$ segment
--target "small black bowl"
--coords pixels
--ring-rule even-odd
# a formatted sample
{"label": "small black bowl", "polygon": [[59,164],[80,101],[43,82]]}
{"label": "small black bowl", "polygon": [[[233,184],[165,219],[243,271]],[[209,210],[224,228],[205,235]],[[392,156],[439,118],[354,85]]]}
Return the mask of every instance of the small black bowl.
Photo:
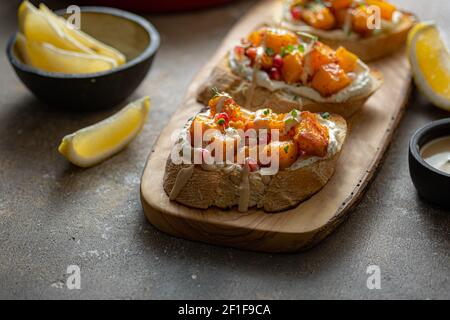
{"label": "small black bowl", "polygon": [[411,138],[409,146],[409,167],[410,173],[413,183],[417,190],[420,196],[426,200],[446,209],[450,209],[450,175],[435,168],[425,162],[420,153],[421,148],[428,142],[437,138],[450,135],[450,118],[435,121],[417,130]]}
{"label": "small black bowl", "polygon": [[[46,103],[59,109],[88,110],[93,110],[113,107],[129,97],[142,81],[150,69],[154,56],[159,47],[160,39],[159,34],[151,23],[141,17],[122,10],[106,7],[91,7],[81,7],[81,29],[95,38],[121,51],[127,57],[127,62],[111,70],[96,73],[82,74],[71,74],[48,72],[26,65],[22,60],[15,46],[17,32],[10,37],[7,47],[7,56],[16,73],[21,80],[38,98]],[[56,11],[57,14],[63,15],[65,11]]]}

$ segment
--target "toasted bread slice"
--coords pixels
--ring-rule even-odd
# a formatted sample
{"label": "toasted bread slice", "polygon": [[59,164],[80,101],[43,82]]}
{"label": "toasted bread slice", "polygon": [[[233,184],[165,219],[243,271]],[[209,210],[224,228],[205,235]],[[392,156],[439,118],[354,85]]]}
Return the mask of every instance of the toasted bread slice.
{"label": "toasted bread slice", "polygon": [[[418,20],[415,15],[403,11],[403,16],[402,20],[393,30],[373,36],[343,39],[334,38],[332,32],[323,30],[316,31],[314,28],[308,27],[307,32],[318,36],[321,42],[335,49],[342,46],[358,56],[362,61],[367,62],[373,61],[382,58],[400,50],[404,47],[407,37],[409,31]],[[282,26],[291,31],[300,31],[301,29],[291,22],[283,21]]]}
{"label": "toasted bread slice", "polygon": [[[307,199],[320,190],[332,176],[347,133],[347,125],[345,119],[338,115],[331,114],[328,120],[333,122],[338,129],[335,137],[337,142],[337,151],[325,157],[316,159],[303,166],[293,168],[292,166],[278,171],[275,175],[263,176],[260,171],[248,172],[249,192],[249,199],[248,208],[255,206],[269,212],[276,212],[285,210],[295,206]],[[244,171],[240,165],[232,165],[216,170],[205,168],[200,165],[174,164],[169,155],[166,164],[163,186],[165,191],[171,199],[190,207],[205,209],[214,206],[224,209],[239,206],[242,192],[241,187]],[[184,182],[181,187],[175,185],[179,176],[183,176]],[[174,188],[178,190],[174,194]]]}
{"label": "toasted bread slice", "polygon": [[367,100],[374,92],[380,88],[383,82],[383,76],[378,70],[371,69],[372,86],[368,93],[363,96],[355,96],[346,101],[338,103],[330,102],[317,102],[304,97],[299,97],[295,94],[285,90],[281,90],[271,91],[263,87],[256,86],[251,101],[247,103],[247,94],[251,84],[249,81],[233,73],[229,66],[227,57],[226,55],[213,70],[206,82],[200,87],[197,98],[200,103],[207,104],[211,96],[211,89],[216,88],[220,91],[228,92],[235,100],[239,104],[251,110],[253,110],[270,106],[275,112],[282,113],[288,112],[295,108],[302,111],[323,112],[337,113],[347,119],[361,108]]}

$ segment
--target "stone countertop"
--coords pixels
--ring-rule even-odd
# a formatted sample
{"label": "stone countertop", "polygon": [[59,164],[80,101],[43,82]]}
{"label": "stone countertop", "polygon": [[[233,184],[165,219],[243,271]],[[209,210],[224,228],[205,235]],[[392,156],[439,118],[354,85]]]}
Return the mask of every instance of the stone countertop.
{"label": "stone countertop", "polygon": [[[255,1],[240,1],[228,6],[179,14],[147,16],[161,33],[162,44],[149,75],[130,100],[149,94],[153,103],[150,117],[141,134],[128,148],[108,161],[89,169],[75,168],[57,153],[57,146],[64,135],[104,118],[117,110],[89,113],[71,113],[48,108],[34,98],[20,82],[9,65],[3,49],[0,58],[0,298],[40,298],[49,299],[106,298],[147,299],[164,298],[197,299],[220,298],[252,299],[345,298],[450,298],[450,214],[433,207],[418,198],[409,176],[407,160],[408,141],[414,131],[426,123],[449,115],[433,107],[414,90],[405,114],[378,173],[348,220],[323,242],[309,251],[296,254],[263,254],[197,243],[175,238],[156,230],[145,219],[139,197],[140,177],[147,157],[158,134],[179,105],[190,80],[213,53],[229,29]],[[434,19],[449,31],[450,5],[447,0],[434,0],[432,6],[425,1],[394,1],[419,14],[422,19]],[[15,30],[17,3],[9,2],[0,8],[0,37],[4,46],[9,35]],[[78,265],[81,269],[81,290],[69,290],[66,285],[68,265]],[[368,265],[378,265],[381,271],[381,290],[369,290],[366,285]],[[51,8],[62,7],[66,2],[48,1]]]}

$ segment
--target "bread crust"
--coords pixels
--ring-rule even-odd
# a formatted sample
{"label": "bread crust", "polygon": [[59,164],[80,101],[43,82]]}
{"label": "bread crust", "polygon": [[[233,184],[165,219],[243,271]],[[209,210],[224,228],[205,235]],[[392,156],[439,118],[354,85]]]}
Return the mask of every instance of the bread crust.
{"label": "bread crust", "polygon": [[[262,176],[258,171],[249,173],[249,208],[255,206],[267,212],[276,212],[286,210],[297,205],[317,192],[326,184],[333,174],[346,136],[347,126],[345,119],[338,115],[331,114],[329,119],[340,129],[335,137],[338,143],[337,152],[327,158],[321,159],[300,168],[280,170],[273,176]],[[173,200],[187,206],[202,209],[206,209],[213,206],[226,209],[239,205],[243,170],[206,170],[200,165],[194,165],[192,174],[180,191]],[[163,185],[165,191],[169,197],[175,185],[179,171],[192,165],[184,164],[174,164],[169,156],[166,163]]]}
{"label": "bread crust", "polygon": [[197,95],[197,100],[202,104],[206,105],[211,97],[211,89],[215,87],[220,91],[228,92],[238,104],[243,106],[252,111],[266,107],[270,107],[274,111],[278,113],[286,113],[295,108],[302,111],[321,112],[328,112],[338,114],[346,118],[348,118],[361,108],[367,100],[383,83],[383,75],[378,71],[371,68],[370,74],[372,78],[372,87],[367,95],[353,97],[345,102],[338,103],[322,102],[318,102],[302,97],[296,101],[296,95],[285,90],[280,90],[272,91],[260,86],[256,86],[250,103],[247,103],[246,98],[250,85],[249,81],[233,73],[229,66],[227,57],[226,55],[214,69],[206,81],[200,88]]}

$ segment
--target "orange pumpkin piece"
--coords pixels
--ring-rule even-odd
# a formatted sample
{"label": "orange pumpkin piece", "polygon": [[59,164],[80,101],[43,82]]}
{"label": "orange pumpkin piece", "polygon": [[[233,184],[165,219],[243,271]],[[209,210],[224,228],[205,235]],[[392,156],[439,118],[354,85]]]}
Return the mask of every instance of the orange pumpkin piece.
{"label": "orange pumpkin piece", "polygon": [[392,16],[393,14],[396,10],[396,6],[387,2],[378,0],[367,0],[367,4],[376,6],[380,8],[380,14],[382,19],[388,20],[392,20]]}
{"label": "orange pumpkin piece", "polygon": [[354,0],[330,0],[331,5],[334,9],[338,10],[339,9],[349,8],[351,5],[353,1]]}
{"label": "orange pumpkin piece", "polygon": [[296,6],[304,5],[306,1],[309,1],[307,0],[295,0],[291,2],[291,7]]}
{"label": "orange pumpkin piece", "polygon": [[320,42],[316,42],[311,50],[306,54],[305,59],[305,65],[308,69],[308,73],[312,76],[316,74],[316,72],[320,69],[322,65],[324,65],[337,62],[337,58],[335,53],[333,49],[324,44]]}
{"label": "orange pumpkin piece", "polygon": [[328,129],[319,122],[316,114],[308,112],[302,112],[301,117],[300,123],[296,126],[294,140],[297,145],[299,150],[305,155],[322,157],[326,155],[328,146],[329,136]]}
{"label": "orange pumpkin piece", "polygon": [[356,68],[358,61],[358,57],[354,54],[347,50],[343,47],[341,45],[336,51],[336,55],[338,59],[338,63],[341,68],[346,72],[350,72],[354,70]]}
{"label": "orange pumpkin piece", "polygon": [[315,75],[311,83],[312,88],[316,90],[323,96],[329,96],[339,91],[350,84],[351,80],[340,66],[334,63],[331,64],[323,65]]}
{"label": "orange pumpkin piece", "polygon": [[352,27],[353,31],[354,31],[364,36],[364,35],[368,35],[373,30],[369,29],[368,22],[370,15],[366,6],[361,6],[357,8],[355,8],[352,12]]}
{"label": "orange pumpkin piece", "polygon": [[306,9],[302,10],[301,15],[302,19],[309,25],[315,28],[320,29],[327,30],[332,29],[335,25],[335,18],[331,11],[326,7],[320,4],[311,4],[311,7]]}
{"label": "orange pumpkin piece", "polygon": [[238,120],[234,121],[230,121],[229,123],[229,127],[237,129],[245,130],[245,124],[243,120]]}
{"label": "orange pumpkin piece", "polygon": [[[199,113],[194,119],[191,124],[190,129],[191,144],[194,145],[194,141],[197,143],[202,143],[203,136],[206,131],[210,129],[213,130],[218,130],[219,133],[220,131],[221,127],[210,118],[204,115],[200,114]],[[199,140],[195,141],[195,139]]]}
{"label": "orange pumpkin piece", "polygon": [[290,31],[278,29],[269,29],[267,34],[266,41],[266,48],[271,48],[278,55],[281,51],[281,47],[287,47],[290,45],[298,45],[299,41],[296,35]]}
{"label": "orange pumpkin piece", "polygon": [[263,37],[266,30],[266,28],[262,28],[253,32],[249,35],[248,40],[255,46],[260,46],[262,42]]}
{"label": "orange pumpkin piece", "polygon": [[228,160],[233,162],[235,158],[235,153],[238,148],[239,142],[240,142],[238,137],[231,137],[224,135],[217,135],[213,136],[210,142],[210,147],[213,148],[211,154],[219,164],[222,160],[224,162]]}
{"label": "orange pumpkin piece", "polygon": [[280,53],[282,47],[286,47],[290,45],[298,45],[299,41],[296,35],[289,31],[281,29],[266,28],[262,28],[258,30],[251,33],[248,39],[254,46],[261,46],[264,39],[265,33],[267,32],[265,47],[270,48],[276,53]]}
{"label": "orange pumpkin piece", "polygon": [[287,141],[274,141],[264,146],[263,151],[267,157],[278,157],[279,167],[282,169],[286,168],[290,166],[297,160],[298,156],[298,146],[292,139]]}
{"label": "orange pumpkin piece", "polygon": [[272,57],[267,55],[268,54],[263,54],[261,58],[261,68],[265,70],[269,70],[272,66],[273,62],[273,58]]}
{"label": "orange pumpkin piece", "polygon": [[283,79],[286,83],[294,83],[299,82],[303,71],[303,63],[301,54],[298,52],[294,52],[283,57],[282,75]]}
{"label": "orange pumpkin piece", "polygon": [[[240,118],[241,116],[241,112],[240,107],[233,99],[229,97],[225,97],[222,95],[217,95],[209,100],[208,105],[210,109],[210,111],[213,116],[217,114],[218,113],[225,113],[229,116],[230,120],[235,120]],[[218,110],[218,106],[219,102],[223,99],[225,99],[221,103],[220,110]]]}

